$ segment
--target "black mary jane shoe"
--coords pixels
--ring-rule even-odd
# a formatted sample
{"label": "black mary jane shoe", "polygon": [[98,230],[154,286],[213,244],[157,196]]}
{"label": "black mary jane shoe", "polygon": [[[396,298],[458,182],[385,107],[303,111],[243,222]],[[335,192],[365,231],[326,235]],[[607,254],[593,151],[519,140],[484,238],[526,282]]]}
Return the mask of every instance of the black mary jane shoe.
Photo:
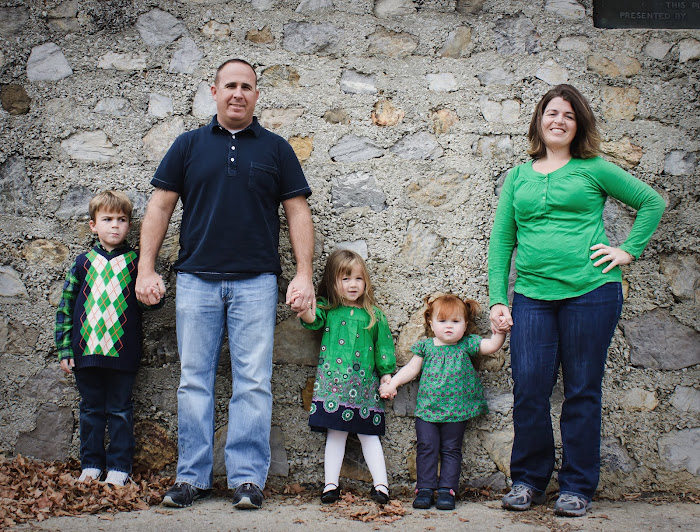
{"label": "black mary jane shoe", "polygon": [[[336,488],[323,492],[321,496],[321,502],[324,504],[329,504],[337,501],[340,497],[340,487],[336,486]],[[325,487],[332,485],[336,484],[329,484]]]}
{"label": "black mary jane shoe", "polygon": [[[376,486],[372,486],[370,493],[370,497],[376,502],[380,504],[386,504],[390,498],[388,494],[382,491],[376,489]],[[382,484],[378,484],[377,486],[382,486],[388,489],[388,487]]]}

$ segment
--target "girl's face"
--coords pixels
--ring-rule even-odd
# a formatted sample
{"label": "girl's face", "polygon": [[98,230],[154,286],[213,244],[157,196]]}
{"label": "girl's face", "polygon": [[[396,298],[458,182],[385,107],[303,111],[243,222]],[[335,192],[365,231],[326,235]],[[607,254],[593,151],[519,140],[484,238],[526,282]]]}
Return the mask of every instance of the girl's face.
{"label": "girl's face", "polygon": [[467,325],[463,314],[457,314],[447,317],[443,316],[439,316],[439,312],[435,312],[430,322],[430,326],[435,336],[434,341],[435,345],[452,345],[457,343],[465,334]]}
{"label": "girl's face", "polygon": [[546,146],[551,149],[566,147],[569,148],[576,135],[577,127],[576,116],[572,107],[569,102],[560,97],[555,97],[545,107],[541,121],[541,132],[543,140]]}
{"label": "girl's face", "polygon": [[365,291],[365,281],[362,269],[360,265],[353,265],[349,274],[341,274],[338,280],[338,289],[341,297],[351,306],[359,306],[358,301],[361,298]]}

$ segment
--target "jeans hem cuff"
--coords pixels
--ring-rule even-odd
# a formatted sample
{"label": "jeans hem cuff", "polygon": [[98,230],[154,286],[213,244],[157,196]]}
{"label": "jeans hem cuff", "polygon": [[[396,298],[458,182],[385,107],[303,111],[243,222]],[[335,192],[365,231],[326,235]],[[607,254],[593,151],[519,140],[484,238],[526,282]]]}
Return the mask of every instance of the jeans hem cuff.
{"label": "jeans hem cuff", "polygon": [[560,490],[559,492],[559,496],[566,495],[571,495],[576,496],[585,500],[589,503],[592,501],[592,498],[582,494],[581,493],[570,490]]}
{"label": "jeans hem cuff", "polygon": [[193,486],[198,489],[207,490],[212,488],[211,485],[204,485],[206,484],[196,482],[189,479],[176,478],[175,483],[185,483],[190,485]]}

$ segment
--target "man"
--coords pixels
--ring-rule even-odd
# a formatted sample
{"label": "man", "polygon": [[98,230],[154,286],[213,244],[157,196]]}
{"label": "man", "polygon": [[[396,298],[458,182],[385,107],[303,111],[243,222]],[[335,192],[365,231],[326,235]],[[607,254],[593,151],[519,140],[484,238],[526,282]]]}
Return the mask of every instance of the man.
{"label": "man", "polygon": [[315,307],[312,272],[314,234],[307,198],[311,192],[295,154],[286,140],[264,129],[253,115],[259,94],[254,68],[244,60],[232,59],[219,66],[211,91],[218,112],[208,125],[177,137],[150,182],[156,187],[142,223],[139,271],[136,286],[137,298],[147,304],[154,304],[165,291],[162,279],[155,271],[155,260],[178,200],[183,200],[179,258],[173,266],[177,273],[176,316],[181,375],[178,391],[178,460],[176,484],[163,496],[165,506],[185,507],[210,494],[213,478],[214,384],[224,332],[228,332],[233,383],[225,455],[228,487],[235,490],[232,504],[239,509],[260,508],[270,460],[272,344],[276,320],[277,276],[282,272],[278,253],[279,225],[278,206],[283,205],[298,270],[287,291],[287,304],[293,291],[300,292],[292,307],[297,313]]}

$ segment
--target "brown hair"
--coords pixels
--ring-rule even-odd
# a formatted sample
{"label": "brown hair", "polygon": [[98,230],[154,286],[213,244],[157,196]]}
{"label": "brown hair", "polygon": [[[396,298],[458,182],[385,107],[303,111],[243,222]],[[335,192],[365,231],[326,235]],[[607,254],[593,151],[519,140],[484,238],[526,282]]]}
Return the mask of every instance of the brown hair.
{"label": "brown hair", "polygon": [[475,320],[480,308],[479,304],[475,301],[470,299],[461,299],[457,295],[449,293],[446,294],[440,293],[425,296],[424,301],[427,307],[424,313],[424,326],[427,337],[434,337],[434,333],[430,325],[434,316],[438,319],[446,319],[455,315],[463,315],[466,325],[466,333],[475,333],[477,330]]}
{"label": "brown hair", "polygon": [[577,131],[570,147],[572,157],[583,159],[593,158],[599,154],[600,146],[600,136],[597,128],[595,116],[586,98],[573,86],[566,84],[560,84],[548,91],[538,103],[532,116],[528,132],[528,139],[530,143],[528,154],[534,158],[543,158],[546,154],[546,146],[542,138],[541,125],[545,107],[555,98],[560,97],[569,103],[574,111]]}
{"label": "brown hair", "polygon": [[360,266],[365,283],[365,290],[357,302],[370,315],[370,322],[367,329],[371,328],[377,321],[374,309],[376,305],[373,290],[365,262],[359,254],[347,249],[337,249],[331,253],[327,260],[323,275],[318,287],[317,295],[326,298],[329,303],[322,308],[330,309],[348,304],[338,290],[339,280],[344,276],[350,274],[354,266]]}
{"label": "brown hair", "polygon": [[113,190],[106,190],[93,197],[89,203],[89,216],[92,221],[96,221],[96,216],[98,211],[115,212],[121,212],[126,215],[130,223],[132,218],[133,204],[126,194],[122,192]]}
{"label": "brown hair", "polygon": [[250,63],[243,59],[238,58],[234,58],[228,60],[223,63],[217,68],[214,81],[214,85],[217,85],[219,80],[219,75],[222,69],[229,64],[236,63],[247,65],[252,70],[255,77],[255,89],[257,86],[257,76],[256,72],[254,68]]}

